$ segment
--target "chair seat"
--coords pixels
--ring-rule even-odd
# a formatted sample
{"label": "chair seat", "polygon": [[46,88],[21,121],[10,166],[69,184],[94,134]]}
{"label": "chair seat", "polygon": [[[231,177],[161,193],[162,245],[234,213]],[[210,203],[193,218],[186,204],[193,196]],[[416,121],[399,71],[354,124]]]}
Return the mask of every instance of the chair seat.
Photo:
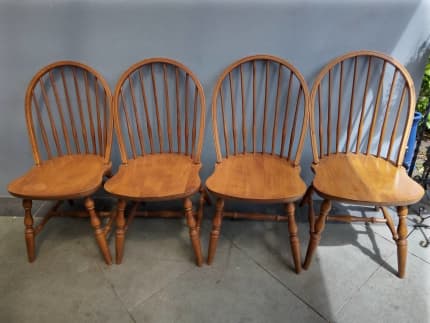
{"label": "chair seat", "polygon": [[117,174],[105,183],[105,190],[115,196],[129,199],[144,200],[160,200],[180,198],[192,195],[198,191],[200,187],[200,182],[199,171],[202,165],[194,163],[192,159],[188,156],[177,154],[152,154],[129,160],[127,165],[121,165]]}
{"label": "chair seat", "polygon": [[395,166],[390,162],[374,156],[350,153],[352,154],[342,154],[332,155],[322,158],[318,164],[313,166],[315,177],[313,183],[314,188],[322,197],[360,204],[403,206],[409,205],[418,202],[422,197],[424,193],[424,189],[407,175],[405,168]]}
{"label": "chair seat", "polygon": [[34,166],[24,175],[11,182],[8,186],[9,193],[17,197],[31,199],[55,200],[62,199],[71,199],[89,196],[100,188],[104,174],[110,170],[112,164],[105,164],[103,157],[96,155],[67,155],[42,162],[40,166]]}
{"label": "chair seat", "polygon": [[306,190],[306,185],[300,177],[300,167],[295,167],[286,159],[271,155],[258,153],[260,154],[247,154],[232,156],[225,159],[220,163],[215,166],[215,171],[208,179],[206,183],[208,190],[215,194],[225,198],[230,198],[254,201],[257,202],[277,203],[288,202],[296,200],[302,197]]}

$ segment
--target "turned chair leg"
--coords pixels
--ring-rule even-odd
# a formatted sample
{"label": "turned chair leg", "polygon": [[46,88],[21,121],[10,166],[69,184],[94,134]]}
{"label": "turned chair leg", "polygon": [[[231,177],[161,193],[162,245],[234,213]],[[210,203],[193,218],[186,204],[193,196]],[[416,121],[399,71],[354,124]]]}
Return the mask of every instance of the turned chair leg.
{"label": "turned chair leg", "polygon": [[196,222],[194,217],[193,215],[192,206],[192,202],[190,198],[186,198],[184,201],[184,205],[185,213],[187,219],[187,223],[189,228],[189,233],[193,248],[195,253],[196,259],[196,263],[198,266],[202,266],[203,262],[203,258],[202,256],[200,240]]}
{"label": "turned chair leg", "polygon": [[406,272],[407,250],[407,236],[408,232],[407,225],[407,221],[408,207],[404,206],[397,207],[397,211],[399,218],[399,222],[397,230],[398,238],[396,241],[397,246],[398,268],[398,274],[400,278],[404,278]]}
{"label": "turned chair leg", "polygon": [[209,245],[208,254],[207,264],[210,265],[212,264],[215,254],[218,240],[220,233],[220,231],[222,220],[224,204],[224,200],[222,198],[218,198],[216,204],[216,211],[215,215],[213,219],[213,223],[212,228]]}
{"label": "turned chair leg", "polygon": [[211,200],[209,196],[209,194],[207,190],[203,185],[202,187],[202,191],[204,198],[205,201],[208,206],[211,206],[212,204]]}
{"label": "turned chair leg", "polygon": [[203,210],[205,201],[205,194],[204,189],[202,186],[199,191],[200,192],[199,203],[199,208],[197,212],[196,219],[196,228],[199,235],[200,235],[201,221],[202,223],[203,215]]}
{"label": "turned chair leg", "polygon": [[24,221],[25,229],[25,237],[28,260],[31,264],[35,259],[35,236],[34,232],[33,223],[34,223],[31,211],[32,207],[32,200],[24,199],[22,203],[23,207],[25,211]]}
{"label": "turned chair leg", "polygon": [[321,234],[324,229],[325,224],[327,216],[331,208],[331,201],[326,199],[325,199],[321,206],[320,215],[317,220],[315,224],[315,228],[311,235],[306,255],[305,261],[303,267],[304,269],[308,269],[312,259],[314,253],[319,243],[321,236]]}
{"label": "turned chair leg", "polygon": [[309,203],[310,199],[312,199],[313,187],[311,184],[307,189],[304,196],[303,197],[299,204],[299,207],[301,207],[305,204]]}
{"label": "turned chair leg", "polygon": [[103,255],[105,261],[108,265],[112,264],[111,254],[110,253],[104,232],[101,227],[100,220],[96,213],[94,206],[94,201],[88,196],[85,200],[85,206],[90,216],[90,221],[95,233],[96,240]]}
{"label": "turned chair leg", "polygon": [[126,201],[122,199],[120,199],[119,198],[117,207],[116,228],[116,239],[115,243],[116,251],[116,264],[121,264],[122,262],[124,249],[125,231],[125,219],[124,214],[126,205]]}
{"label": "turned chair leg", "polygon": [[299,239],[297,235],[298,230],[295,218],[295,206],[293,202],[285,204],[285,212],[288,217],[288,226],[290,238],[290,244],[292,252],[295,268],[296,273],[300,273],[301,269],[301,256]]}

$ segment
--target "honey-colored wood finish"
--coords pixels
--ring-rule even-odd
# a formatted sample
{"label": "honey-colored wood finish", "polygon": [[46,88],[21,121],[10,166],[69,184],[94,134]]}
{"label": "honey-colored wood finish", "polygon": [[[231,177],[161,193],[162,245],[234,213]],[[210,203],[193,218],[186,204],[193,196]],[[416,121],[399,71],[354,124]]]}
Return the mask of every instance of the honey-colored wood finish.
{"label": "honey-colored wood finish", "polygon": [[[199,171],[201,167],[200,158],[204,134],[205,116],[205,101],[203,89],[197,77],[183,64],[167,58],[150,58],[134,64],[122,75],[117,84],[113,100],[113,112],[122,162],[117,174],[105,183],[105,189],[118,198],[118,206],[116,240],[116,263],[120,264],[123,258],[126,232],[135,215],[149,215],[148,211],[138,211],[138,202],[144,202],[182,199],[184,211],[181,215],[186,217],[190,238],[198,266],[202,265],[203,261],[199,235],[204,202],[208,200],[205,191],[201,186]],[[200,191],[199,210],[193,213],[191,196]],[[154,215],[166,217],[178,216],[176,212],[162,211]],[[133,206],[127,217],[125,217],[125,208],[127,201],[133,201]]]}
{"label": "honey-colored wood finish", "polygon": [[22,198],[27,198],[47,200],[76,199],[89,196],[99,189],[102,183],[103,177],[110,169],[110,164],[106,164],[102,156],[94,155],[66,155],[41,162],[40,166],[34,166],[27,173],[10,183],[8,187],[9,192],[15,196]]}
{"label": "honey-colored wood finish", "polygon": [[216,192],[217,196],[242,200],[250,200],[262,203],[286,203],[291,201],[295,201],[301,198],[306,190],[306,186],[300,176],[300,167],[295,167],[284,158],[272,155],[247,153],[228,157],[220,163],[215,165],[215,170],[213,174],[205,183],[211,192]]}
{"label": "honey-colored wood finish", "polygon": [[[302,198],[306,190],[306,186],[300,176],[299,164],[308,122],[308,89],[305,81],[297,69],[285,60],[269,55],[256,55],[243,58],[230,65],[220,76],[213,92],[212,111],[213,132],[217,159],[214,172],[206,182],[207,189],[217,197],[216,212],[214,217],[208,253],[208,264],[213,263],[223,217],[244,218],[258,220],[288,221],[291,247],[295,270],[298,274],[301,269],[301,257],[295,217],[295,207],[294,202]],[[275,203],[284,205],[285,215],[272,215],[229,212],[224,212],[224,203],[225,199],[238,200],[256,203]]]}
{"label": "honey-colored wood finish", "polygon": [[158,154],[148,155],[134,159],[128,161],[127,165],[121,165],[117,174],[105,184],[105,189],[112,194],[120,198],[125,198],[133,200],[140,200],[144,197],[145,201],[156,200],[165,200],[183,198],[194,194],[199,191],[200,185],[199,173],[201,166],[200,164],[195,164],[189,156],[168,153],[164,154]]}
{"label": "honey-colored wood finish", "polygon": [[[110,219],[106,227],[102,227],[99,217],[95,210],[94,202],[90,196],[101,187],[104,176],[109,176],[111,168],[110,157],[112,139],[113,121],[110,109],[111,93],[107,83],[100,74],[93,69],[81,63],[70,61],[59,61],[42,68],[32,79],[27,89],[25,101],[26,120],[35,164],[28,172],[8,185],[8,190],[12,195],[23,199],[25,234],[29,262],[35,261],[35,238],[50,218],[60,214],[59,209],[63,200],[84,199],[86,208],[85,217],[89,215],[96,239],[106,263],[111,265],[111,258],[106,239],[113,219]],[[32,200],[59,200],[35,227],[31,212]],[[70,213],[67,214],[82,216],[82,212]]]}
{"label": "honey-colored wood finish", "polygon": [[[310,111],[311,137],[314,159],[313,170],[316,176],[303,201],[311,204],[313,191],[324,198],[319,217],[315,221],[314,212],[310,204],[309,215],[311,236],[304,265],[305,270],[309,267],[313,255],[318,245],[326,220],[353,222],[358,221],[386,223],[398,245],[398,277],[404,277],[406,269],[407,243],[407,228],[406,224],[407,206],[420,200],[424,193],[423,188],[407,176],[402,164],[414,112],[415,98],[414,85],[408,72],[400,63],[385,54],[369,51],[355,51],[337,58],[325,66],[315,80],[311,94],[311,107]],[[369,218],[335,215],[330,216],[331,201],[338,201],[361,205],[377,206],[382,211],[384,218]],[[397,233],[392,218],[384,206],[397,206],[399,221]]]}

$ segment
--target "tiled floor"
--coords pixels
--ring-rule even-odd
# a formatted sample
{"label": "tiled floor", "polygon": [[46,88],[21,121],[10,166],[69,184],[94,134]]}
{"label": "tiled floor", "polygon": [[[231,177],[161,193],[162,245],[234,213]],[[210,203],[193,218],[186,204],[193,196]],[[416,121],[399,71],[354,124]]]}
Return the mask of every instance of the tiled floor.
{"label": "tiled floor", "polygon": [[[186,225],[182,219],[135,219],[127,235],[124,261],[122,265],[105,266],[93,238],[92,230],[87,219],[69,218],[53,218],[37,239],[37,260],[31,265],[26,260],[21,207],[20,201],[12,199],[0,199],[0,322],[218,322],[415,322],[430,322],[430,247],[424,248],[418,244],[424,239],[419,231],[414,231],[409,238],[407,277],[403,280],[396,277],[396,248],[385,225],[340,224],[328,223],[315,259],[310,269],[297,276],[293,271],[286,223],[279,223],[224,220],[214,266],[195,267]],[[298,209],[299,229],[303,256],[308,242],[308,228],[306,220],[306,208]],[[202,231],[203,250],[206,255],[210,224],[207,220]],[[34,203],[34,211],[38,216],[45,211],[48,203]],[[345,213],[344,206],[335,204],[336,212]],[[111,203],[101,201],[96,204],[109,208]],[[368,207],[363,214],[370,216],[375,212]],[[347,209],[352,213],[362,213],[356,207]],[[212,215],[212,209],[206,209],[207,218]],[[410,209],[412,219],[417,206]],[[111,238],[111,249],[114,253],[114,242]]]}

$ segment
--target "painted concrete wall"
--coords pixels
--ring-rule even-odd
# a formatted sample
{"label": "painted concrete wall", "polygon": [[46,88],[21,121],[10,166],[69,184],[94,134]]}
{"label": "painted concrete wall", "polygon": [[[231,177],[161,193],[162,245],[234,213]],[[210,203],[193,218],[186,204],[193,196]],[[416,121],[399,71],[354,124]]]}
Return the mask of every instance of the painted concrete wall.
{"label": "painted concrete wall", "polygon": [[[39,68],[55,60],[66,59],[80,60],[94,67],[103,74],[113,88],[118,77],[129,65],[141,59],[153,56],[165,56],[179,60],[191,68],[201,80],[209,103],[216,78],[227,65],[240,57],[256,53],[268,53],[288,59],[300,69],[311,87],[314,78],[323,65],[336,56],[352,50],[367,49],[382,51],[394,56],[406,66],[414,79],[416,87],[420,86],[423,68],[430,51],[430,0],[381,0],[377,1],[339,0],[252,1],[244,0],[219,1],[211,0],[193,1],[189,0],[151,1],[147,0],[105,1],[100,0],[86,1],[62,0],[40,1],[24,1],[0,0],[0,195],[7,196],[6,184],[32,166],[33,161],[25,125],[23,103],[26,86],[33,75]],[[204,166],[201,177],[206,178],[212,170],[215,159],[210,122],[208,117],[203,157]],[[312,160],[310,143],[308,139],[303,157],[302,174],[308,183],[312,177],[309,167]],[[113,152],[114,165],[120,161],[117,148]]]}

